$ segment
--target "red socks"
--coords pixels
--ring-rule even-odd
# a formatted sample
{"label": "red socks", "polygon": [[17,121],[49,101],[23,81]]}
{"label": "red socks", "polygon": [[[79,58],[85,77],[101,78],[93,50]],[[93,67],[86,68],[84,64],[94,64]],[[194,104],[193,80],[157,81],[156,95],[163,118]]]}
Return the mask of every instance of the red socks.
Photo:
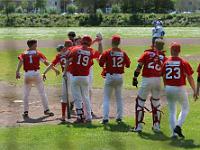
{"label": "red socks", "polygon": [[66,108],[67,104],[65,103],[61,103],[62,113],[62,118],[64,116],[65,118]]}

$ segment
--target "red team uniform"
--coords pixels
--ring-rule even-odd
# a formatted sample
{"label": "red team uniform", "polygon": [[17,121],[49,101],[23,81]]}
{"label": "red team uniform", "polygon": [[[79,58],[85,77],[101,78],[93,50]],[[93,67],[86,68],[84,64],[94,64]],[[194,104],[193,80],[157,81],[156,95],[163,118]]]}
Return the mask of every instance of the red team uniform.
{"label": "red team uniform", "polygon": [[[169,57],[169,58],[164,64],[162,70],[162,72],[165,84],[165,90],[167,98],[169,111],[170,117],[170,123],[172,134],[172,136],[176,136],[177,131],[178,129],[181,134],[178,136],[184,137],[181,132],[181,128],[180,128],[184,122],[187,115],[189,111],[189,108],[188,95],[185,87],[186,83],[186,75],[189,76],[191,76],[194,72],[188,62],[179,57]],[[179,115],[177,122],[176,119],[176,104],[178,101],[181,105],[181,111]]]}
{"label": "red team uniform", "polygon": [[160,129],[160,122],[161,114],[159,109],[160,105],[160,100],[159,102],[160,97],[161,83],[161,68],[163,64],[166,59],[165,54],[160,50],[154,49],[150,49],[145,51],[144,52],[140,57],[138,60],[138,64],[142,64],[143,68],[142,73],[142,81],[141,86],[138,92],[138,96],[136,99],[136,106],[135,127],[133,131],[138,132],[142,131],[142,126],[144,115],[144,108],[145,102],[150,92],[151,94],[151,100],[150,98],[152,110],[153,126],[152,130],[159,131]]}
{"label": "red team uniform", "polygon": [[90,68],[93,64],[93,59],[97,58],[100,54],[93,49],[92,48],[81,45],[79,46],[74,47],[70,54],[68,58],[72,60],[71,62],[71,66],[70,73],[72,74],[71,81],[71,89],[77,112],[78,118],[79,121],[83,121],[83,113],[82,102],[84,102],[86,109],[86,121],[90,121],[92,120],[91,111],[91,105],[89,95],[89,76],[88,78]]}
{"label": "red team uniform", "polygon": [[29,110],[29,101],[28,97],[32,86],[32,84],[34,84],[38,90],[41,97],[44,110],[45,111],[49,110],[48,104],[48,100],[45,92],[43,82],[39,72],[40,68],[40,61],[45,62],[47,61],[46,57],[39,51],[37,50],[27,50],[18,56],[18,59],[23,62],[23,67],[25,72],[24,77],[24,99],[23,97],[24,103],[24,112],[28,112]]}
{"label": "red team uniform", "polygon": [[116,121],[121,121],[123,116],[123,102],[121,93],[122,91],[123,80],[122,75],[124,72],[124,67],[130,68],[130,60],[125,51],[124,51],[119,48],[112,48],[108,50],[103,52],[102,56],[101,56],[99,61],[99,65],[104,68],[105,74],[104,94],[103,107],[103,119],[102,123],[107,123],[109,119],[109,104],[111,96],[113,89],[115,90],[115,93],[117,105],[117,110]]}

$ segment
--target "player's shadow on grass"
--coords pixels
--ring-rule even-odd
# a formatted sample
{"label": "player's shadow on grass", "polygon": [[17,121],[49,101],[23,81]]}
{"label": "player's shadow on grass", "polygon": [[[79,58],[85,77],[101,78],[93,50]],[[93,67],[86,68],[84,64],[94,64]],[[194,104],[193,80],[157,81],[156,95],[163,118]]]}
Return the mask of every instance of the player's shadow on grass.
{"label": "player's shadow on grass", "polygon": [[171,139],[162,132],[152,134],[144,132],[142,132],[137,134],[142,138],[147,140],[160,141],[166,141]]}
{"label": "player's shadow on grass", "polygon": [[23,117],[24,120],[22,121],[17,121],[17,123],[40,123],[45,122],[54,121],[54,119],[50,119],[46,120],[44,120],[48,118],[51,116],[44,116],[37,118]]}
{"label": "player's shadow on grass", "polygon": [[95,129],[101,127],[101,125],[100,124],[86,123],[74,123],[70,121],[65,121],[67,122],[61,122],[57,124],[60,125],[66,125],[66,127],[81,128]]}
{"label": "player's shadow on grass", "polygon": [[170,143],[168,143],[172,146],[179,148],[179,147],[182,148],[187,149],[200,148],[200,144],[196,144],[195,145],[194,140],[190,139],[172,139]]}
{"label": "player's shadow on grass", "polygon": [[129,132],[130,128],[131,127],[127,124],[123,122],[122,122],[118,124],[117,123],[115,124],[108,124],[104,125],[104,130],[114,132]]}

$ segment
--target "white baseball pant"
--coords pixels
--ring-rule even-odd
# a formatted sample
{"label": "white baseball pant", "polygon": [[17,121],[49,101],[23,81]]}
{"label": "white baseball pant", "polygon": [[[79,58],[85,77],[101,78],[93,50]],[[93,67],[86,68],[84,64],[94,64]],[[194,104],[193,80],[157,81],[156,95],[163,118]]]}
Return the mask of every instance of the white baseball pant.
{"label": "white baseball pant", "polygon": [[49,109],[48,104],[48,100],[47,96],[45,92],[43,81],[40,75],[40,72],[38,71],[28,71],[24,73],[24,95],[23,99],[24,105],[24,111],[29,111],[29,99],[28,99],[31,89],[33,83],[36,87],[40,95],[42,102],[42,106],[43,104],[44,111],[48,109]]}
{"label": "white baseball pant", "polygon": [[82,105],[83,101],[85,104],[86,110],[85,114],[86,112],[86,120],[90,120],[92,119],[91,112],[91,105],[89,97],[89,77],[87,76],[72,76],[71,79],[71,90],[73,98],[75,103],[76,109],[83,109]]}
{"label": "white baseball pant", "polygon": [[160,98],[161,82],[161,78],[159,77],[149,77],[151,78],[142,77],[142,81],[141,86],[138,92],[139,97],[143,99],[147,99],[147,97],[149,94],[150,92],[151,94],[151,95],[154,99],[158,99]]}
{"label": "white baseball pant", "polygon": [[[170,116],[169,117],[170,121],[170,125],[173,135],[173,131],[176,126],[177,125],[181,127],[183,124],[189,111],[189,106],[188,95],[185,86],[166,86],[165,89],[166,94],[167,98],[169,112]],[[178,102],[181,106],[181,112],[179,113],[178,120],[176,118],[177,112],[176,107],[176,103]]]}
{"label": "white baseball pant", "polygon": [[[62,78],[62,96],[61,103],[67,103],[67,94],[70,94],[68,93],[67,93],[66,88],[66,84],[64,78]],[[71,76],[72,76],[70,72],[67,72],[67,78],[68,90],[69,92],[71,88],[70,84],[71,86]]]}
{"label": "white baseball pant", "polygon": [[107,73],[105,78],[104,91],[103,109],[103,118],[104,120],[108,120],[109,118],[109,108],[111,96],[113,90],[115,90],[116,101],[117,107],[117,112],[116,119],[122,119],[123,115],[123,108],[122,95],[122,91],[123,79],[121,74],[115,74],[109,75],[111,74]]}

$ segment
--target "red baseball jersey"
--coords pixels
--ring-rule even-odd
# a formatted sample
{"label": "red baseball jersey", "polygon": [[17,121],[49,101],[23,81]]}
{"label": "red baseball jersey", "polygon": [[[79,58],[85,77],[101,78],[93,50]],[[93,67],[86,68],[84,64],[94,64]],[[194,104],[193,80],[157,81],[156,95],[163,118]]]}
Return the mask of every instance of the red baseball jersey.
{"label": "red baseball jersey", "polygon": [[101,55],[99,54],[97,55],[98,52],[93,49],[89,47],[79,46],[75,46],[77,47],[74,47],[70,54],[68,58],[71,59],[72,59],[71,64],[71,69],[70,71],[73,76],[88,76],[89,74],[89,70],[90,68],[93,64],[93,58],[94,60],[97,56]]}
{"label": "red baseball jersey", "polygon": [[21,53],[18,57],[19,60],[23,61],[23,67],[25,71],[35,70],[35,71],[40,69],[40,61],[44,62],[48,60],[47,59],[40,51],[36,50],[28,50],[24,51],[22,54]]}
{"label": "red baseball jersey", "polygon": [[197,70],[198,73],[198,77],[200,77],[200,63]]}
{"label": "red baseball jersey", "polygon": [[161,68],[163,64],[166,59],[165,54],[161,51],[150,49],[148,50],[147,50],[142,54],[138,60],[138,62],[143,64],[142,76],[145,77],[160,77],[161,75]]}
{"label": "red baseball jersey", "polygon": [[124,72],[124,67],[125,67],[129,68],[130,66],[130,62],[131,64],[130,60],[125,51],[124,51],[119,48],[117,50],[113,50],[112,48],[108,50],[103,52],[103,53],[100,58],[99,63],[99,64],[101,67],[105,67],[105,70],[103,70],[107,73],[113,74],[114,73],[119,74],[123,74]]}
{"label": "red baseball jersey", "polygon": [[186,75],[192,75],[194,72],[192,68],[188,62],[179,57],[169,57],[164,64],[162,68],[162,72],[165,83],[165,85],[174,86],[181,86],[186,85]]}
{"label": "red baseball jersey", "polygon": [[[52,59],[52,63],[55,67],[57,64],[61,64],[60,65],[62,69],[63,72],[64,70],[64,68],[67,61],[69,55],[72,50],[72,48],[68,48],[68,49],[65,53],[61,54],[62,53],[57,54],[53,60]],[[71,65],[69,65],[67,69],[67,71],[69,71],[70,73]]]}

